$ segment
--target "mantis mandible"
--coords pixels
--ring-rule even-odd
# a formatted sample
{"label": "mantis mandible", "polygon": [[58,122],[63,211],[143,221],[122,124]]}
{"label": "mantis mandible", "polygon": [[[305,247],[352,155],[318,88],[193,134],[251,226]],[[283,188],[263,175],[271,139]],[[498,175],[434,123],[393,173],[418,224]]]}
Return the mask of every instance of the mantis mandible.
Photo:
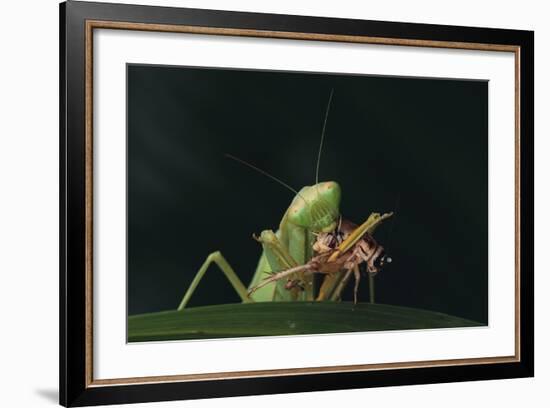
{"label": "mantis mandible", "polygon": [[[299,271],[300,267],[312,259],[315,240],[318,234],[329,233],[335,230],[342,221],[340,211],[341,189],[338,183],[334,181],[319,182],[319,167],[326,126],[334,91],[331,91],[325,114],[317,160],[314,185],[304,187],[299,191],[264,171],[231,155],[226,156],[270,178],[296,194],[289,207],[284,214],[277,231],[269,230],[262,231],[259,237],[253,236],[262,245],[263,249],[255,272],[247,289],[220,251],[216,251],[209,254],[192,281],[183,297],[177,310],[179,311],[185,308],[200,282],[212,263],[217,265],[244,303],[274,301],[310,301],[339,300],[347,278],[343,273],[332,273],[325,276],[319,290],[315,294],[313,275]],[[361,234],[372,234],[378,225],[392,215],[373,213],[362,226]],[[292,278],[286,282],[280,279],[266,280],[276,272],[298,269]],[[299,282],[299,285],[292,285],[291,282]]]}

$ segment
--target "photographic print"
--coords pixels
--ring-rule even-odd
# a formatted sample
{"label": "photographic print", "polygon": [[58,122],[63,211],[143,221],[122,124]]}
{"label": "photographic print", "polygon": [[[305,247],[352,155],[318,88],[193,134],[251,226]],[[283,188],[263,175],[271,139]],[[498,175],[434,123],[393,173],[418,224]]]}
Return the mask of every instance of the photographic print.
{"label": "photographic print", "polygon": [[132,342],[466,327],[488,325],[488,81],[190,67],[127,64],[127,180],[128,342]]}
{"label": "photographic print", "polygon": [[60,4],[60,289],[60,404],[77,406],[301,392],[523,377],[534,376],[533,263],[533,142],[534,33],[530,31],[133,5],[119,5],[73,1]]}

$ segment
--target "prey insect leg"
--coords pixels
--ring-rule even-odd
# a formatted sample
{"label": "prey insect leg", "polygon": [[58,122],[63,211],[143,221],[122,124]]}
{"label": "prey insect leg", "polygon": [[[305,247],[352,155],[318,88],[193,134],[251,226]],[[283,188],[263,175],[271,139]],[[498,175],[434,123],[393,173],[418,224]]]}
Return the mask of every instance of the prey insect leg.
{"label": "prey insect leg", "polygon": [[354,305],[357,304],[357,296],[359,285],[359,284],[361,277],[360,273],[359,268],[356,264],[353,268],[354,278],[355,278],[354,293]]}
{"label": "prey insect leg", "polygon": [[279,280],[290,275],[301,272],[312,272],[313,270],[312,265],[302,265],[298,266],[273,274],[268,278],[264,280],[256,286],[249,290],[249,295],[253,293],[257,290],[268,284]]}

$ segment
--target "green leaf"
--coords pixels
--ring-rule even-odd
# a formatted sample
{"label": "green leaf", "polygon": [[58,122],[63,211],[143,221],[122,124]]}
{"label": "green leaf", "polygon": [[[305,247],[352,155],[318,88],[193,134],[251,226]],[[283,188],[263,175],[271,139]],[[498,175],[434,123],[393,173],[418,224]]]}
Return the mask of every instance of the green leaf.
{"label": "green leaf", "polygon": [[264,302],[244,304],[229,304],[191,308],[180,311],[169,311],[129,316],[128,321],[128,342],[134,342],[238,337],[334,333],[413,329],[424,329],[483,326],[484,324],[440,313],[417,309],[379,304],[360,304],[328,302]]}

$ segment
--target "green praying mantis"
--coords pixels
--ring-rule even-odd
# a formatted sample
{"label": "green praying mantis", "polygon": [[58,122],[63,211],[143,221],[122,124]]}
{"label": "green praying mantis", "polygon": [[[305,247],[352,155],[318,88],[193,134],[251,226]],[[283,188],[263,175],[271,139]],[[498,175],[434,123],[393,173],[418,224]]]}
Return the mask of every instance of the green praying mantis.
{"label": "green praying mantis", "polygon": [[[333,95],[331,91],[325,115],[318,154],[314,185],[303,187],[299,192],[282,181],[255,166],[230,155],[228,157],[270,178],[293,192],[295,196],[282,218],[278,230],[263,230],[259,236],[253,236],[262,246],[263,250],[250,284],[246,287],[219,250],[209,254],[192,281],[179,304],[178,311],[184,310],[200,282],[212,263],[217,265],[244,303],[276,301],[339,301],[352,273],[355,277],[355,302],[357,302],[357,289],[360,277],[359,264],[366,263],[370,278],[371,302],[375,301],[372,278],[385,263],[391,262],[391,258],[386,256],[383,248],[371,237],[376,228],[394,213],[379,214],[373,212],[362,225],[358,226],[342,218],[340,212],[341,188],[336,181],[319,182],[319,167],[326,126]],[[324,277],[320,287],[316,289],[314,273],[322,273]]]}

